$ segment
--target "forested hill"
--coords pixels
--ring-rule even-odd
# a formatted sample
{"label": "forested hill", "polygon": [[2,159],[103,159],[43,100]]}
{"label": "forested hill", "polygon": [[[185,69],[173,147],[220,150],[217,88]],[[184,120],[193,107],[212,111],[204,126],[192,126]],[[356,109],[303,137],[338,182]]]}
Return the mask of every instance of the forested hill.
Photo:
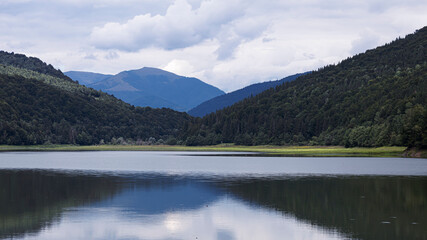
{"label": "forested hill", "polygon": [[193,123],[186,126],[186,130],[182,137],[188,145],[203,144],[213,144],[221,142],[233,142],[239,144],[308,144],[358,146],[373,146],[398,145],[427,147],[427,26],[414,33],[385,45],[347,59],[336,65],[328,66],[301,77],[296,81],[289,82],[238,103],[221,111],[208,115],[202,119],[196,119]]}
{"label": "forested hill", "polygon": [[303,74],[295,74],[276,81],[271,81],[253,84],[238,90],[222,95],[216,97],[206,101],[202,103],[196,107],[187,112],[194,117],[202,117],[208,114],[224,108],[232,105],[248,97],[256,95],[270,88],[272,88],[289,81],[295,80],[295,79]]}
{"label": "forested hill", "polygon": [[0,57],[0,144],[42,144],[47,143],[76,144],[121,143],[129,142],[133,143],[145,141],[152,143],[162,140],[173,139],[181,128],[191,117],[184,113],[180,113],[169,109],[157,109],[134,107],[103,92],[82,86],[66,77],[59,71],[35,58],[28,58],[22,55],[1,52]]}
{"label": "forested hill", "polygon": [[0,51],[0,64],[20,68],[31,70],[40,73],[49,75],[67,80],[72,81],[69,77],[65,76],[61,71],[56,69],[51,65],[45,63],[39,59],[34,57],[28,57],[22,54],[9,53],[4,51]]}

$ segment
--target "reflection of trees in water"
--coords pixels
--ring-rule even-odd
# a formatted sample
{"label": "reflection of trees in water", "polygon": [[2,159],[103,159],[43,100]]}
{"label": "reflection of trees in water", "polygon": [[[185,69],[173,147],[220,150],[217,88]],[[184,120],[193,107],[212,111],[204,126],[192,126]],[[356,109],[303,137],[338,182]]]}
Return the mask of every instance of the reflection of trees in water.
{"label": "reflection of trees in water", "polygon": [[337,230],[353,238],[378,240],[383,239],[427,239],[427,218],[426,214],[427,204],[427,177],[346,177],[342,178],[334,177],[301,177],[303,178],[276,180],[260,179],[248,180],[237,180],[225,185],[228,190],[245,201],[294,215],[299,219],[307,221],[315,225]]}
{"label": "reflection of trees in water", "polygon": [[0,171],[0,238],[8,238],[21,236],[22,234],[33,233],[50,226],[54,222],[59,220],[64,209],[67,208],[87,204],[111,197],[120,190],[121,186],[114,177],[109,177],[81,175],[73,175],[55,172],[25,170],[21,171],[7,170]]}
{"label": "reflection of trees in water", "polygon": [[[59,221],[65,209],[89,204],[109,207],[109,204],[117,204],[134,212],[157,215],[170,210],[196,209],[215,201],[226,192],[230,193],[247,202],[293,215],[298,219],[326,228],[336,230],[352,238],[367,239],[426,239],[427,220],[425,214],[427,206],[427,177],[305,177],[281,179],[220,178],[210,179],[203,179],[192,177],[138,174],[122,176],[80,174],[70,174],[50,171],[16,170],[0,170],[0,238],[18,237],[28,233],[35,233],[50,226],[54,222]],[[413,221],[419,224],[413,225]]]}

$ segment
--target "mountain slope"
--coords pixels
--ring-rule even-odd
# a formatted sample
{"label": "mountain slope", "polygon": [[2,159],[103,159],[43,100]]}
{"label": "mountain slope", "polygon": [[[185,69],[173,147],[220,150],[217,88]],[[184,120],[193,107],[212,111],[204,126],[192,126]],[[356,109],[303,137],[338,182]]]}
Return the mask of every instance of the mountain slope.
{"label": "mountain slope", "polygon": [[202,117],[208,114],[224,108],[232,105],[248,97],[256,95],[270,88],[275,87],[289,81],[292,81],[304,74],[294,74],[296,75],[289,76],[280,80],[274,81],[265,82],[253,84],[244,88],[222,95],[216,97],[202,103],[188,112],[191,116]]}
{"label": "mountain slope", "polygon": [[[95,78],[102,77],[99,75],[85,76],[85,81],[91,80],[93,83],[88,86],[111,94],[135,106],[148,106],[158,108],[166,107],[181,111],[186,111],[211,98],[224,94],[224,92],[195,78],[182,77],[172,73],[158,69],[146,67],[136,70],[125,71],[113,76],[108,77],[95,83]],[[79,80],[74,75],[74,80]]]}
{"label": "mountain slope", "polygon": [[190,119],[189,115],[166,109],[136,108],[107,94],[78,84],[59,72],[54,71],[46,64],[40,64],[37,69],[20,68],[15,66],[27,67],[22,62],[26,63],[33,59],[26,58],[21,55],[7,54],[8,59],[2,59],[0,67],[0,144],[41,144],[45,143],[78,144],[97,144],[101,142],[108,142],[113,143],[127,141],[146,140],[151,137],[156,138],[166,138],[175,136],[183,124]]}
{"label": "mountain slope", "polygon": [[114,75],[112,75],[102,74],[89,72],[77,71],[67,71],[69,72],[65,72],[64,74],[74,80],[79,82],[79,84],[86,85],[92,84],[106,79],[112,76]]}
{"label": "mountain slope", "polygon": [[45,63],[39,59],[34,57],[28,57],[22,54],[9,53],[4,51],[0,51],[0,65],[14,66],[13,67],[25,69],[37,72],[42,74],[46,74],[55,77],[71,81],[71,79],[64,75],[61,71],[56,69],[51,65]]}
{"label": "mountain slope", "polygon": [[382,146],[386,145],[427,146],[427,27],[424,28],[404,38],[347,59],[336,65],[328,66],[301,77],[296,81],[289,82],[274,89],[268,90],[254,97],[246,99],[228,108],[206,116],[200,120],[194,120],[192,124],[186,126],[186,131],[181,137],[186,140],[188,145],[201,144],[211,144],[221,142],[233,142],[239,144],[309,144],[359,146]]}

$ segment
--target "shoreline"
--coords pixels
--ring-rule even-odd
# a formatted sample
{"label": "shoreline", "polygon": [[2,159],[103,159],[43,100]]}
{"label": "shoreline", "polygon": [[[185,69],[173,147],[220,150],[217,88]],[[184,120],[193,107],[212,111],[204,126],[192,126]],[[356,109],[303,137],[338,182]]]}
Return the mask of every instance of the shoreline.
{"label": "shoreline", "polygon": [[[25,152],[32,151],[36,152],[77,151],[173,151],[196,152],[250,152],[270,156],[306,156],[329,157],[333,156],[342,157],[413,157],[405,154],[406,147],[399,147],[355,148],[347,148],[340,146],[273,146],[269,145],[265,146],[238,146],[230,144],[222,144],[211,146],[190,146],[168,145],[93,145],[89,146],[69,145],[33,145],[27,146],[5,145],[0,145],[0,152]],[[414,157],[426,158],[425,151]]]}

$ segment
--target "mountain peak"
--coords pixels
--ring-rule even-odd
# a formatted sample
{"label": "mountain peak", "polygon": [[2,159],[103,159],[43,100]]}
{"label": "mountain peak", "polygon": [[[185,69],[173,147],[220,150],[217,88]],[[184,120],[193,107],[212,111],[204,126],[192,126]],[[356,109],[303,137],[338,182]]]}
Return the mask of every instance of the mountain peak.
{"label": "mountain peak", "polygon": [[[87,85],[95,89],[102,90],[115,96],[127,102],[136,106],[148,106],[156,108],[168,107],[180,111],[187,111],[203,102],[217,96],[225,93],[221,90],[202,81],[196,78],[191,78],[177,75],[173,73],[160,69],[149,67],[144,67],[139,69],[124,71],[117,74],[92,83]],[[99,74],[83,74],[87,77],[98,77],[103,76]]]}
{"label": "mountain peak", "polygon": [[150,67],[145,67],[135,70],[130,70],[125,72],[135,72],[139,74],[137,75],[143,76],[158,75],[170,77],[175,78],[180,77],[182,77],[174,73],[164,70],[156,68]]}

